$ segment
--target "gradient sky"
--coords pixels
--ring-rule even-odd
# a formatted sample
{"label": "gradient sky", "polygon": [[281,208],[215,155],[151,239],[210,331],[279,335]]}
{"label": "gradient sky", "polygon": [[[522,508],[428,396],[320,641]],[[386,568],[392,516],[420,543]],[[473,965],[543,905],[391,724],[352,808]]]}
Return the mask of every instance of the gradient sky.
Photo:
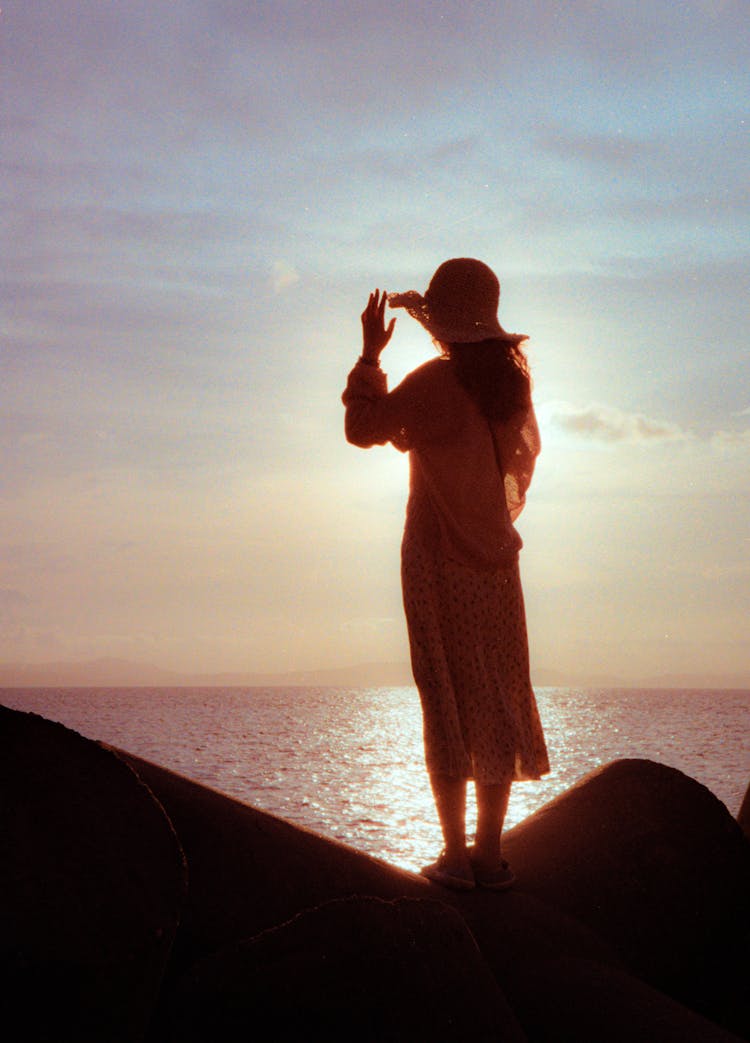
{"label": "gradient sky", "polygon": [[[748,358],[750,11],[746,0],[359,2],[22,0],[1,5],[3,245],[1,358],[0,662],[125,658],[188,671],[295,670],[407,658],[397,563],[406,492],[406,460],[390,447],[361,451],[344,442],[340,392],[360,347],[359,315],[372,288],[423,290],[438,263],[455,254],[482,257],[502,278],[502,324],[527,333],[544,449],[519,529],[533,662],[536,668],[637,679],[665,672],[733,674],[750,686],[750,392]],[[393,381],[434,353],[428,336],[402,312],[383,364]]]}

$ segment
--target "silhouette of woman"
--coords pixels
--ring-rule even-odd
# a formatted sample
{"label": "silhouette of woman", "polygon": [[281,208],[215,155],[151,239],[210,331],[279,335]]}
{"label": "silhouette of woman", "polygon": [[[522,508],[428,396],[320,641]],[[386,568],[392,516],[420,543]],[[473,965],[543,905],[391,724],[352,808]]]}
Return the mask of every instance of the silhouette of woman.
{"label": "silhouette of woman", "polygon": [[[410,487],[402,545],[401,577],[413,672],[422,706],[426,763],[444,839],[444,849],[437,861],[421,870],[429,878],[453,889],[468,890],[478,885],[501,891],[513,884],[514,874],[502,856],[501,833],[513,780],[536,779],[550,770],[546,747],[530,679],[527,632],[518,563],[522,540],[512,524],[523,508],[540,443],[531,397],[531,383],[521,335],[507,333],[496,318],[501,286],[491,269],[478,260],[457,257],[439,266],[424,295],[412,291],[387,297],[392,308],[404,307],[433,337],[441,356],[417,368],[390,392],[378,359],[392,337],[395,317],[385,326],[386,293],[374,290],[362,315],[363,352],[349,376],[343,398],[346,409],[345,426],[347,441],[364,448],[389,442],[410,456]],[[465,831],[466,780],[474,779],[477,802],[477,825],[474,846],[467,847]]]}

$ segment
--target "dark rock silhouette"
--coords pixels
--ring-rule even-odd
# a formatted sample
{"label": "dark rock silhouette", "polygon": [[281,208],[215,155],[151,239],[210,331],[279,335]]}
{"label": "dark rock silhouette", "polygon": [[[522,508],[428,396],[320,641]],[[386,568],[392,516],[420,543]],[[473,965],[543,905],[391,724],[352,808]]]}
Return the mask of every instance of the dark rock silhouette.
{"label": "dark rock silhouette", "polygon": [[401,899],[386,901],[371,897],[354,897],[332,901],[306,911],[286,923],[204,959],[188,974],[173,1001],[169,1040],[200,1043],[208,1039],[240,1041],[251,1038],[258,1025],[267,1025],[267,1039],[308,1041],[355,1040],[370,1043],[381,1041],[497,1041],[523,1043],[527,1038],[459,913],[441,902],[427,899]]}
{"label": "dark rock silhouette", "polygon": [[[646,1040],[704,1043],[737,1040],[750,1030],[744,999],[747,976],[750,844],[722,804],[700,785],[672,769],[646,761],[618,761],[594,773],[507,834],[506,848],[518,875],[518,888],[506,894],[454,893],[125,753],[115,753],[35,716],[4,710],[0,715],[0,760],[5,795],[2,827],[14,854],[2,870],[2,982],[15,990],[19,1013],[35,1000],[49,1009],[22,1039],[135,1040],[143,1038],[150,1010],[149,1041],[247,1039],[260,1028],[262,1010],[276,1009],[275,1039],[418,1039],[459,1040],[465,1038],[593,1043]],[[183,896],[182,853],[188,861],[189,889]],[[379,1013],[379,997],[389,997],[391,1007]]]}
{"label": "dark rock silhouette", "polygon": [[143,1037],[159,993],[186,890],[186,869],[182,849],[161,806],[128,766],[112,752],[55,723],[0,707],[0,983],[4,1026],[18,1026],[18,1040],[83,1041],[128,1041]]}
{"label": "dark rock silhouette", "polygon": [[750,844],[723,804],[700,784],[676,770],[644,760],[621,760],[594,772],[507,834],[505,848],[523,883],[523,890],[587,925],[609,943],[634,974],[677,999],[710,1016],[718,1017],[750,976],[749,950],[750,900]]}
{"label": "dark rock silhouette", "polygon": [[738,816],[738,822],[746,837],[750,838],[750,785],[749,785],[742,802]]}

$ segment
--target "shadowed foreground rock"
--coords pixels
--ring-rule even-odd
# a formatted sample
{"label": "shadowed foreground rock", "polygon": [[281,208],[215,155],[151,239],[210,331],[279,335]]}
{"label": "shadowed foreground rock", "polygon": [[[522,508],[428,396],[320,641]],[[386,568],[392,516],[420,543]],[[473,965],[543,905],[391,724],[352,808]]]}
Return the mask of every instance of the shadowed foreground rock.
{"label": "shadowed foreground rock", "polygon": [[113,753],[55,723],[0,707],[0,983],[4,1032],[18,1032],[16,1039],[79,1043],[136,1040],[144,1034],[159,993],[186,889],[184,860],[180,845],[162,808],[132,770]]}
{"label": "shadowed foreground rock", "polygon": [[745,835],[750,839],[750,786],[747,787],[738,815],[738,822]]}
{"label": "shadowed foreground rock", "polygon": [[729,1020],[738,1017],[737,1000],[746,995],[750,972],[750,844],[723,804],[703,786],[674,769],[643,760],[621,760],[594,772],[508,833],[504,844],[525,891],[590,927],[612,946],[632,972],[666,993],[713,1018]]}
{"label": "shadowed foreground rock", "polygon": [[[37,996],[58,995],[42,960],[50,926],[41,909],[51,883],[69,926],[83,920],[83,935],[92,930],[88,890],[99,893],[98,876],[114,829],[123,865],[135,856],[138,871],[110,872],[103,909],[124,905],[138,924],[137,888],[158,893],[159,922],[176,923],[182,880],[162,867],[174,864],[175,840],[158,806],[163,807],[182,845],[189,866],[189,888],[158,998],[153,994],[169,944],[154,963],[148,944],[140,955],[131,944],[131,981],[141,972],[140,1004],[154,999],[149,1040],[316,1039],[485,1039],[596,1043],[642,1040],[663,1043],[727,1043],[748,1029],[735,982],[745,971],[741,955],[748,928],[748,843],[726,809],[698,784],[669,768],[642,761],[616,762],[589,777],[508,834],[508,848],[518,875],[518,888],[507,894],[456,894],[127,754],[121,754],[133,772],[107,751],[41,719],[18,713],[12,741],[7,710],[0,720],[0,756],[23,736],[23,748],[4,774],[12,799],[13,842],[27,853],[8,879],[20,894],[38,947],[25,950],[27,985],[41,969]],[[93,801],[98,811],[72,830],[83,842],[85,856],[53,866],[43,835],[54,814],[75,825],[75,801]],[[160,830],[133,828],[135,772],[149,788],[141,810],[149,821],[158,808]],[[99,981],[117,999],[123,992],[116,961],[98,968]],[[143,1009],[118,1034],[79,1035],[85,1039],[139,1039]],[[25,814],[25,776],[32,774],[42,816]],[[79,946],[70,930],[56,936],[58,949]],[[687,1008],[688,1004],[733,1028],[736,1036]],[[142,860],[146,854],[161,868],[152,883]],[[88,994],[81,992],[79,1020],[90,1013]],[[3,888],[3,917],[16,898]],[[275,1011],[275,1022],[263,1029],[262,1012]],[[3,968],[13,966],[14,954],[5,948]],[[24,1034],[24,1040],[73,1036]],[[115,917],[114,940],[124,937]]]}
{"label": "shadowed foreground rock", "polygon": [[200,1043],[206,1040],[238,1041],[250,1038],[258,1025],[267,1025],[267,1038],[277,1040],[357,1040],[361,1043],[462,1040],[523,1042],[527,1039],[460,914],[442,903],[426,899],[400,899],[390,902],[371,897],[353,897],[334,901],[299,914],[292,920],[204,960],[189,973],[173,1001],[169,1040]]}

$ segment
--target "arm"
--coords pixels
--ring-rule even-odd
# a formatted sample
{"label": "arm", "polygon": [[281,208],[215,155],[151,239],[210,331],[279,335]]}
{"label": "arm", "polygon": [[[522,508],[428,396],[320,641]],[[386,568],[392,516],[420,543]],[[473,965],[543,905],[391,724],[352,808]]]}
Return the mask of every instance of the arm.
{"label": "arm", "polygon": [[376,289],[370,296],[366,307],[361,317],[363,332],[363,352],[349,376],[342,399],[346,408],[345,431],[348,442],[363,448],[392,441],[398,445],[400,426],[389,403],[386,375],[381,371],[379,363],[380,355],[389,342],[395,325],[395,317],[386,327],[384,321],[386,294]]}
{"label": "arm", "polygon": [[361,358],[364,363],[374,367],[379,366],[380,355],[390,341],[395,325],[396,319],[392,318],[386,329],[384,322],[384,314],[387,297],[385,290],[380,296],[380,292],[377,288],[370,296],[366,307],[361,317],[363,332],[363,350]]}
{"label": "arm", "polygon": [[386,375],[381,369],[359,360],[349,375],[342,399],[345,406],[345,432],[347,441],[362,448],[367,448],[376,444],[384,444],[389,440],[388,425],[384,416],[385,408],[388,392]]}

